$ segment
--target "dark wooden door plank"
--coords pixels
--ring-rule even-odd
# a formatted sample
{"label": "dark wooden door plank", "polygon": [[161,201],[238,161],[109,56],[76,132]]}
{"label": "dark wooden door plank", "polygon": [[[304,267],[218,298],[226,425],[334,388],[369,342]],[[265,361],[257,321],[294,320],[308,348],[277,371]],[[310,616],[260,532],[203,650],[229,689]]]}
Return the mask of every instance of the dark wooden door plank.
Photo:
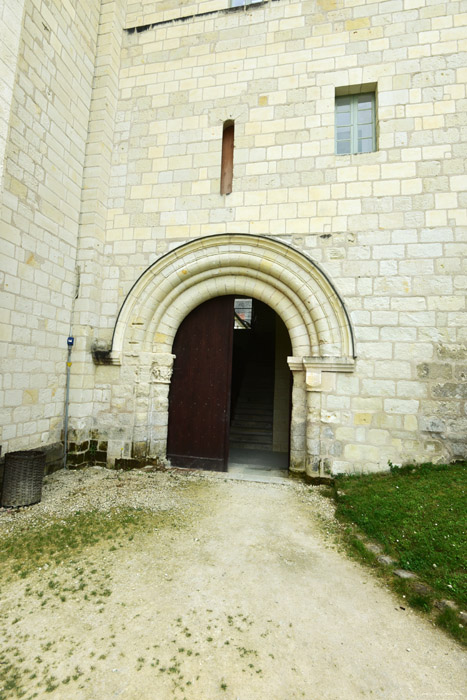
{"label": "dark wooden door plank", "polygon": [[176,356],[169,397],[169,422],[167,455],[173,465],[177,466],[218,470],[227,470],[229,428],[234,302],[234,296],[224,296],[209,300],[192,311],[181,324],[174,341],[173,351]]}

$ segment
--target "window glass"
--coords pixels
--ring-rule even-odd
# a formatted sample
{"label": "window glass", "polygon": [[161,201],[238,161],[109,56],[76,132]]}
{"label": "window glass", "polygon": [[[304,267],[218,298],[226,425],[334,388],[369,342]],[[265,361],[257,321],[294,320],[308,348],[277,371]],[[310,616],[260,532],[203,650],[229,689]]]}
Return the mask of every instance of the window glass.
{"label": "window glass", "polygon": [[343,127],[339,128],[338,127],[337,140],[348,140],[350,141],[351,136],[351,132],[350,128],[341,128]]}
{"label": "window glass", "polygon": [[372,124],[373,120],[373,115],[372,111],[368,110],[364,110],[366,111],[359,112],[358,115],[358,123],[361,124]]}
{"label": "window glass", "polygon": [[373,101],[372,97],[368,94],[364,95],[358,95],[357,98],[358,109],[360,110],[365,109],[369,109],[371,110],[373,106]]}
{"label": "window glass", "polygon": [[359,144],[359,148],[358,152],[362,153],[371,152],[375,150],[373,146],[373,139],[359,139],[358,144]]}
{"label": "window glass", "polygon": [[338,126],[345,125],[350,125],[351,121],[351,117],[350,108],[349,111],[345,112],[341,111],[338,111],[336,115],[336,123]]}
{"label": "window glass", "polygon": [[336,145],[336,150],[337,154],[348,154],[351,152],[350,147],[350,140],[348,141],[338,141]]}
{"label": "window glass", "polygon": [[252,298],[236,298],[234,301],[234,328],[238,330],[247,330],[251,329],[252,323]]}
{"label": "window glass", "polygon": [[361,125],[358,126],[358,137],[361,138],[365,137],[372,138],[373,128],[371,123],[367,124]]}
{"label": "window glass", "polygon": [[336,97],[335,105],[335,135],[336,143],[335,152],[339,155],[371,152],[376,150],[375,93],[366,93]]}
{"label": "window glass", "polygon": [[236,7],[247,6],[251,4],[255,4],[263,2],[263,0],[231,0],[230,6],[232,7]]}

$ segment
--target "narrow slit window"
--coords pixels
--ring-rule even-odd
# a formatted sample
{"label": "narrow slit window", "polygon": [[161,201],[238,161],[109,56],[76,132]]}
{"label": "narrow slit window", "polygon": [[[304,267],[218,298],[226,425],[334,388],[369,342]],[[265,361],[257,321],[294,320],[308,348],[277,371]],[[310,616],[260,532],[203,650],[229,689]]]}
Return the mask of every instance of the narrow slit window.
{"label": "narrow slit window", "polygon": [[225,122],[223,128],[222,151],[221,180],[220,193],[226,195],[232,193],[233,171],[234,132],[234,122],[230,120]]}

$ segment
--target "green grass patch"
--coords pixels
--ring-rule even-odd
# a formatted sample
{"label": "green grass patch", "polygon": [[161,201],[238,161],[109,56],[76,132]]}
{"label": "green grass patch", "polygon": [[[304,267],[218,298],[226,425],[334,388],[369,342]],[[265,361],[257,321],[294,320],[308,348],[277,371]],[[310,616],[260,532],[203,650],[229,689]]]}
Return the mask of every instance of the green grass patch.
{"label": "green grass patch", "polygon": [[459,624],[459,619],[455,611],[448,608],[441,612],[436,621],[438,625],[444,629],[460,642],[467,646],[467,641],[465,631],[465,627],[461,627]]}
{"label": "green grass patch", "polygon": [[[340,477],[336,479],[337,516],[341,520],[354,523],[371,539],[379,542],[387,553],[396,559],[399,567],[410,570],[415,573],[434,590],[437,597],[455,600],[463,610],[467,610],[467,576],[465,566],[467,559],[467,511],[466,507],[467,463],[458,463],[451,465],[423,465],[416,467],[392,468],[390,473],[386,474]],[[422,595],[412,601],[416,607],[424,609],[429,605]]]}
{"label": "green grass patch", "polygon": [[[147,532],[164,527],[178,527],[182,524],[179,518],[172,512],[155,513],[146,509],[120,508],[104,512],[100,511],[78,512],[64,519],[52,518],[38,525],[33,529],[27,525],[23,528],[15,528],[15,531],[0,541],[0,571],[6,578],[16,575],[23,578],[39,567],[48,564],[58,565],[69,560],[88,547],[104,543],[108,544],[128,541],[136,532]],[[111,545],[108,551],[115,551],[115,546]],[[54,587],[52,581],[49,586]]]}

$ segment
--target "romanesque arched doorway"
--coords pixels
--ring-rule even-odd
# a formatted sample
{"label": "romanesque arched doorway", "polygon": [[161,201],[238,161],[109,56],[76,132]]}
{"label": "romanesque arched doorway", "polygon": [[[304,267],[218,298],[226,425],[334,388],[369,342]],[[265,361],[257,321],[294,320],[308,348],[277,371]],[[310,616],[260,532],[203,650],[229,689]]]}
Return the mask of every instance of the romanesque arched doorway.
{"label": "romanesque arched doorway", "polygon": [[131,436],[132,450],[142,456],[167,458],[168,400],[174,357],[172,350],[175,336],[180,325],[191,311],[210,299],[223,296],[251,297],[270,306],[284,322],[289,336],[292,350],[288,363],[293,379],[292,383],[290,437],[290,470],[315,473],[321,469],[322,461],[320,447],[321,425],[321,392],[327,383],[322,381],[323,373],[353,372],[355,352],[352,332],[348,314],[338,292],[324,272],[310,259],[298,251],[275,239],[243,234],[226,234],[198,239],[180,246],[161,258],[145,271],[132,287],[122,305],[116,323],[108,362],[122,365],[122,378],[134,377],[135,395],[131,404],[133,411],[128,417],[129,428],[123,427]]}
{"label": "romanesque arched doorway", "polygon": [[291,373],[286,360],[291,354],[291,344],[285,325],[277,314],[266,304],[250,297],[229,295],[210,299],[194,309],[181,323],[173,344],[174,365],[169,394],[169,411],[167,456],[173,466],[226,471],[229,464],[249,464],[259,468],[288,469]]}

